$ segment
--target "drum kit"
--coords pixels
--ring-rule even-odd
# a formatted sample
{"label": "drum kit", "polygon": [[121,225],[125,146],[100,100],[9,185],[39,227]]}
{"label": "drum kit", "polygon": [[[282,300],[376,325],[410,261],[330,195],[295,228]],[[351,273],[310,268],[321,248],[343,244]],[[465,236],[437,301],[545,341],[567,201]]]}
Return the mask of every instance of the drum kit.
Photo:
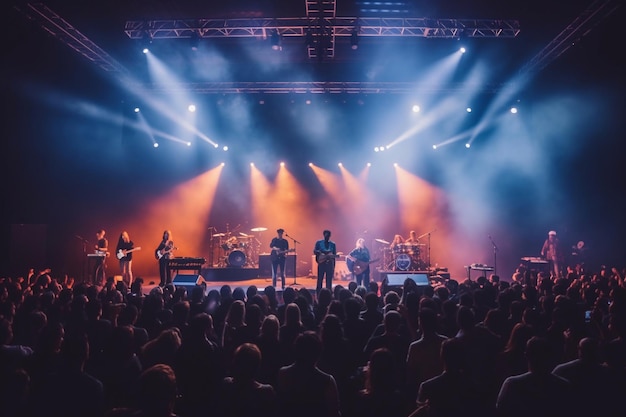
{"label": "drum kit", "polygon": [[[218,262],[217,267],[247,267],[252,268],[258,265],[259,250],[261,243],[254,234],[249,234],[242,232],[226,232],[224,233],[217,233],[213,234],[213,239],[218,239],[217,246],[221,251]],[[260,233],[268,229],[264,227],[255,227],[249,231],[261,234]]]}
{"label": "drum kit", "polygon": [[383,245],[380,250],[383,252],[383,263],[387,270],[400,271],[406,271],[425,270],[427,267],[427,263],[423,259],[426,244],[415,242],[408,242],[396,244],[392,248],[389,242],[383,239],[375,239],[375,241]]}

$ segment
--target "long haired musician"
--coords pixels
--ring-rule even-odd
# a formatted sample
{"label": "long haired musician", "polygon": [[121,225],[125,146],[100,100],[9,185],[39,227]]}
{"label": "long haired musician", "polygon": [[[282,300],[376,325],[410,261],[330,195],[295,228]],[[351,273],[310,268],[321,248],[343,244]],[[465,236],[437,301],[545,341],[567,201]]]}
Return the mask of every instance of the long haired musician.
{"label": "long haired musician", "polygon": [[170,230],[165,230],[161,241],[155,251],[155,258],[159,260],[160,286],[162,287],[172,282],[171,271],[168,264],[171,257],[172,252],[175,248],[174,243],[172,239],[172,234]]}
{"label": "long haired musician", "polygon": [[369,291],[370,271],[369,264],[371,260],[369,249],[365,245],[365,239],[359,238],[356,242],[355,247],[346,257],[348,268],[353,275],[358,286],[364,285]]}
{"label": "long haired musician", "polygon": [[132,266],[132,258],[134,249],[134,243],[130,239],[129,235],[127,231],[122,231],[119,237],[116,249],[116,254],[119,260],[119,264],[122,275],[123,281],[127,284],[129,289],[132,284],[133,279]]}

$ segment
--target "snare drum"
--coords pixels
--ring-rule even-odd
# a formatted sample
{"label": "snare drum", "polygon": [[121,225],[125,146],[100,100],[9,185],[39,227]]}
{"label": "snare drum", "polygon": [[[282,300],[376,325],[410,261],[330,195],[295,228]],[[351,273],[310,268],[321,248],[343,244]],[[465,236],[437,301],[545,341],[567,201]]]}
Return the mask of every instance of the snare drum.
{"label": "snare drum", "polygon": [[397,255],[405,253],[405,245],[403,244],[396,244],[392,249],[392,253],[393,251],[394,255]]}
{"label": "snare drum", "polygon": [[407,253],[414,256],[419,256],[420,252],[420,245],[418,244],[407,244]]}

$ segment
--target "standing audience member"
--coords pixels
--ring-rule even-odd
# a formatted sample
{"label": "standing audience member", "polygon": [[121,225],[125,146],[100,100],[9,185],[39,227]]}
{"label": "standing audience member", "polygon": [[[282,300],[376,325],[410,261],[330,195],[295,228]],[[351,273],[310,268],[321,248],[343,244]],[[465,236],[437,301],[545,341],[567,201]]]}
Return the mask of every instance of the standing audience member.
{"label": "standing audience member", "polygon": [[513,417],[531,416],[538,417],[568,417],[572,415],[573,396],[574,392],[570,383],[566,380],[552,373],[554,366],[554,354],[549,343],[546,339],[535,336],[528,341],[526,351],[529,371],[523,374],[507,378],[502,385],[496,404],[498,416]]}
{"label": "standing audience member", "polygon": [[236,348],[233,357],[231,368],[231,376],[224,379],[221,386],[219,405],[219,416],[228,417],[274,417],[276,413],[276,395],[274,389],[271,385],[259,383],[256,379],[261,363],[261,353],[258,347],[251,343],[245,343]]}
{"label": "standing audience member", "polygon": [[320,339],[315,332],[307,331],[297,336],[294,345],[294,363],[280,369],[278,377],[278,385],[279,417],[340,417],[339,397],[336,382],[332,376],[320,370],[316,365],[321,353],[322,347]]}

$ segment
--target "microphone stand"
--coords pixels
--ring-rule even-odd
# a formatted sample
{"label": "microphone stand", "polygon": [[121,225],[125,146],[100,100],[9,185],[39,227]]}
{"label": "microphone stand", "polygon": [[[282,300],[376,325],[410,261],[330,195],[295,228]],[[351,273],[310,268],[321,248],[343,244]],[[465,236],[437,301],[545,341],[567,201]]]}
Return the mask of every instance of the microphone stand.
{"label": "microphone stand", "polygon": [[421,235],[422,236],[418,236],[418,240],[419,239],[427,235],[428,236],[427,259],[428,260],[427,265],[427,270],[432,273],[431,268],[431,234],[437,231],[437,229],[434,229],[430,231]]}
{"label": "microphone stand", "polygon": [[294,245],[294,260],[293,265],[294,263],[294,268],[293,275],[294,281],[292,285],[297,285],[297,271],[296,273],[297,267],[297,254],[296,245],[301,242],[298,241],[294,238],[285,233],[285,237],[289,238],[293,241]]}
{"label": "microphone stand", "polygon": [[497,275],[497,247],[491,236],[489,235],[488,237],[491,243],[492,243],[494,256],[494,275]]}

